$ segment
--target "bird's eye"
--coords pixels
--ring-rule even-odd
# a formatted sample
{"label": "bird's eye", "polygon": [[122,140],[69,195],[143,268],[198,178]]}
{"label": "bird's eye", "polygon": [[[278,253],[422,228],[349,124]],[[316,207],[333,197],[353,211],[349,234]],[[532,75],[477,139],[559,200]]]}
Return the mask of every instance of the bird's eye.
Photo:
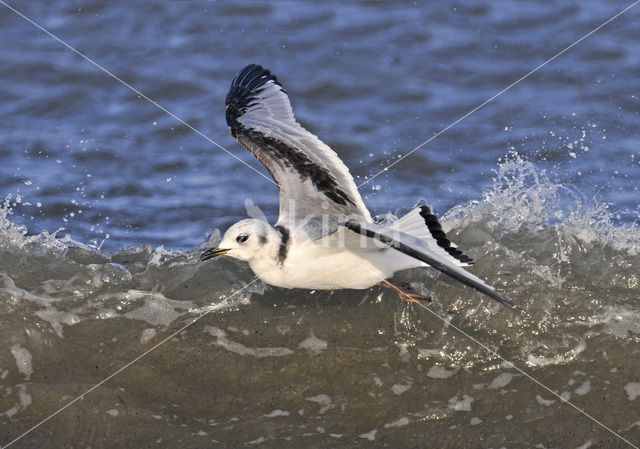
{"label": "bird's eye", "polygon": [[246,234],[240,234],[236,239],[237,243],[241,243],[245,242],[248,238],[249,236]]}

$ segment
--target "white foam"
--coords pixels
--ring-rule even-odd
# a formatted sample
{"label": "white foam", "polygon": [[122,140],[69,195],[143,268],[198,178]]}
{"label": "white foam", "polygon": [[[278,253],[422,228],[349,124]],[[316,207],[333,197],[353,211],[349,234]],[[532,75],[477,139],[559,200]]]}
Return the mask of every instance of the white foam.
{"label": "white foam", "polygon": [[148,329],[143,330],[142,334],[140,338],[140,343],[144,345],[144,344],[148,343],[151,339],[157,335],[157,334],[156,330],[152,328],[148,328]]}
{"label": "white foam", "polygon": [[591,384],[589,380],[588,380],[584,382],[583,382],[581,386],[574,390],[576,394],[580,395],[584,395],[588,393],[591,389]]}
{"label": "white foam", "polygon": [[321,394],[311,397],[305,398],[305,400],[316,403],[322,406],[319,412],[321,414],[325,413],[328,410],[333,407],[332,402],[330,398],[327,394]]}
{"label": "white foam", "polygon": [[278,409],[276,409],[274,410],[268,414],[262,416],[270,418],[284,416],[289,416],[291,412],[287,411]]}
{"label": "white foam", "polygon": [[308,350],[311,354],[316,355],[327,349],[328,345],[326,341],[318,338],[312,333],[310,337],[302,341],[298,346],[298,348]]}
{"label": "white foam", "polygon": [[170,254],[170,252],[164,249],[163,245],[159,245],[153,252],[147,263],[147,267],[152,266],[160,266],[162,262],[162,258]]}
{"label": "white foam", "polygon": [[[491,228],[499,228],[500,232],[517,232],[523,229],[534,229],[542,223],[555,225],[555,231],[569,242],[579,240],[590,246],[600,245],[607,246],[634,256],[640,253],[640,234],[637,224],[622,226],[616,225],[615,214],[606,203],[598,203],[592,198],[582,197],[580,193],[560,182],[550,179],[546,172],[515,154],[513,158],[501,164],[495,172],[494,183],[484,191],[482,200],[452,208],[441,220],[445,232],[453,228],[462,230],[488,218]],[[559,247],[559,259],[567,257]]]}
{"label": "white foam", "polygon": [[459,369],[448,370],[440,366],[436,365],[431,367],[427,373],[427,376],[438,379],[443,379],[451,377],[459,371]]}
{"label": "white foam", "polygon": [[458,411],[471,411],[471,404],[474,400],[474,398],[466,394],[465,393],[461,399],[457,395],[450,399],[449,400],[449,408]]}
{"label": "white foam", "polygon": [[557,401],[553,400],[547,400],[543,398],[538,394],[537,396],[536,394],[536,401],[540,404],[545,406],[549,406],[555,403]]}
{"label": "white foam", "polygon": [[[9,220],[8,216],[13,213],[11,206],[12,195],[8,194],[0,209],[0,242],[7,246],[13,247],[21,250],[29,245],[34,244],[58,254],[65,254],[70,246],[91,250],[97,249],[98,245],[86,245],[71,239],[68,234],[62,238],[56,235],[64,228],[60,228],[53,233],[43,230],[40,234],[28,235],[28,230],[26,226],[22,225],[17,225]],[[22,200],[18,194],[12,205],[14,206]]]}
{"label": "white foam", "polygon": [[391,388],[392,392],[396,395],[399,395],[405,392],[411,388],[411,384],[405,384],[407,385],[401,384],[394,384]]}
{"label": "white foam", "polygon": [[634,401],[639,395],[640,397],[640,383],[634,382],[632,382],[627,384],[624,388],[627,394],[630,401]]}
{"label": "white foam", "polygon": [[[130,319],[140,320],[152,325],[168,326],[185,312],[193,307],[193,303],[189,301],[178,301],[167,298],[160,293],[136,290],[129,290],[124,294],[124,298],[128,301],[132,301],[144,299],[144,305],[125,314],[124,316]],[[179,312],[180,308],[184,312]]]}
{"label": "white foam", "polygon": [[631,335],[636,334],[640,334],[640,312],[636,310],[622,306],[607,306],[605,311],[601,316],[590,319],[592,323],[597,324],[604,323],[603,332],[621,338],[627,338]]}
{"label": "white foam", "polygon": [[268,347],[256,348],[248,347],[238,342],[232,341],[227,338],[225,332],[219,328],[207,325],[203,331],[210,334],[216,338],[215,344],[229,351],[243,356],[264,357],[280,357],[294,354],[294,351],[288,348],[282,347]]}
{"label": "white foam", "polygon": [[440,349],[434,349],[418,348],[418,353],[420,358],[428,359],[429,358],[434,357],[440,360],[451,360],[450,356],[444,351]]}
{"label": "white foam", "polygon": [[409,418],[405,417],[403,417],[391,422],[384,425],[385,428],[396,427],[402,427],[408,425],[410,422]]}
{"label": "white foam", "polygon": [[24,409],[28,406],[31,405],[32,401],[31,395],[29,395],[26,391],[26,385],[22,384],[18,384],[19,392],[19,396],[20,402],[22,409]]}
{"label": "white foam", "polygon": [[374,441],[377,433],[377,429],[375,429],[369,432],[357,435],[361,438],[366,439],[370,441]]}
{"label": "white foam", "polygon": [[19,407],[17,406],[15,406],[9,409],[4,412],[5,415],[10,418],[14,416],[19,411]]}
{"label": "white foam", "polygon": [[[32,401],[31,395],[27,393],[27,386],[24,384],[17,384],[16,386],[18,389],[18,396],[20,403],[12,407],[1,414],[5,414],[7,417],[11,418],[21,410],[23,410],[30,405],[31,405]],[[9,387],[7,391],[8,394],[11,390]]]}
{"label": "white foam", "polygon": [[62,324],[70,325],[78,323],[81,318],[72,313],[60,311],[53,305],[58,299],[48,294],[35,294],[19,287],[15,283],[13,279],[6,274],[0,272],[0,279],[2,287],[0,293],[4,293],[14,300],[28,301],[40,305],[43,309],[35,311],[34,315],[49,323],[59,336],[63,336]]}
{"label": "white foam", "polygon": [[514,376],[513,374],[504,372],[506,373],[502,373],[492,380],[492,382],[490,383],[488,388],[492,389],[496,389],[505,387],[506,386],[510,383]]}
{"label": "white foam", "polygon": [[551,365],[566,364],[574,359],[588,347],[584,341],[580,341],[575,347],[564,354],[549,357],[541,356],[535,356],[530,353],[527,357],[527,364],[530,366],[534,366],[538,367]]}
{"label": "white foam", "polygon": [[15,359],[19,372],[25,376],[28,381],[33,372],[32,361],[32,357],[30,353],[27,349],[21,347],[20,344],[16,344],[11,348],[11,352]]}
{"label": "white foam", "polygon": [[63,338],[63,324],[72,325],[79,323],[82,320],[79,316],[69,312],[63,312],[48,304],[45,309],[36,311],[34,315],[49,323],[55,331],[59,337]]}

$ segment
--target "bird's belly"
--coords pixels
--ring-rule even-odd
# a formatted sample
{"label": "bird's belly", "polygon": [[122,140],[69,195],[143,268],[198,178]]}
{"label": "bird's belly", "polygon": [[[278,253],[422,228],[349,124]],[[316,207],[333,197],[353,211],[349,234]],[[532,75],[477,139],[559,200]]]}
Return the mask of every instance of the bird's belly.
{"label": "bird's belly", "polygon": [[407,268],[404,264],[398,264],[399,260],[383,251],[376,253],[368,253],[365,257],[349,251],[332,252],[328,254],[321,251],[313,255],[306,252],[300,255],[290,254],[282,266],[274,270],[261,273],[256,272],[266,283],[279,287],[327,290],[338,289],[366,289],[387,278],[391,277],[396,270]]}

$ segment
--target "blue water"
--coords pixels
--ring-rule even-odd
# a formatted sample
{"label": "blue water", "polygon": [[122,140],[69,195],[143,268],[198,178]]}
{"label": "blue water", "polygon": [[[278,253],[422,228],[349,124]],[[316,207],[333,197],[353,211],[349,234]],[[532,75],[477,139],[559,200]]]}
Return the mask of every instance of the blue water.
{"label": "blue water", "polygon": [[[246,215],[244,200],[250,197],[274,222],[279,208],[276,186],[4,6],[0,5],[0,203],[0,314],[3,343],[0,352],[0,446],[14,438],[253,278],[246,265],[227,260],[199,265],[190,250]],[[515,317],[462,288],[420,272],[411,276],[434,293],[436,313],[483,341],[636,444],[640,441],[637,407],[640,385],[636,362],[639,340],[640,164],[640,9],[638,5],[361,187],[365,201],[374,215],[405,209],[422,199],[433,207],[464,249],[478,261],[474,270],[526,310],[526,317]],[[243,447],[424,447],[425,441],[448,447],[631,447],[427,313],[404,305],[380,291],[315,293],[257,287],[220,313],[216,311],[19,442],[14,447]],[[249,63],[260,63],[276,74],[289,93],[297,119],[339,153],[359,185],[629,5],[628,1],[588,1],[577,2],[501,1],[461,2],[219,2],[199,1],[94,3],[85,1],[11,2],[16,9],[267,176],[257,160],[231,138],[224,119],[224,98],[235,71]]]}
{"label": "blue water", "polygon": [[[375,173],[588,32],[627,4],[623,2],[583,2],[579,5],[530,2],[454,3],[400,5],[384,2],[353,4],[330,2],[325,5],[286,2],[222,4],[203,2],[98,6],[81,2],[17,5],[29,17],[256,168],[261,166],[230,137],[224,119],[224,97],[234,71],[252,61],[270,68],[289,89],[297,118],[338,152],[360,182]],[[113,249],[140,242],[187,249],[202,241],[208,228],[225,227],[245,215],[242,202],[249,196],[273,218],[278,208],[275,186],[4,7],[0,11],[3,44],[0,48],[2,139],[0,150],[0,194],[21,194],[27,204],[17,208],[14,217],[35,232],[63,227],[78,241],[100,241],[109,235],[103,247]],[[440,213],[477,195],[489,183],[500,158],[514,150],[578,189],[586,196],[613,203],[615,209],[628,212],[621,221],[638,219],[640,174],[637,127],[640,120],[638,12],[633,9],[363,187],[368,206],[377,214],[411,205],[422,196]]]}

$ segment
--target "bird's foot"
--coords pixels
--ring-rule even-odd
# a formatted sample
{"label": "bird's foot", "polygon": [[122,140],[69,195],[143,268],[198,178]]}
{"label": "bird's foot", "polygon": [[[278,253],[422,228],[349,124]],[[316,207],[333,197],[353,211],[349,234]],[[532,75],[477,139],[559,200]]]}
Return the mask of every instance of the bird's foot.
{"label": "bird's foot", "polygon": [[428,296],[424,296],[412,293],[404,292],[400,293],[398,293],[399,298],[403,301],[417,303],[429,303],[433,300]]}
{"label": "bird's foot", "polygon": [[377,284],[382,287],[391,289],[396,292],[398,296],[402,301],[409,302],[418,303],[431,302],[432,299],[428,296],[424,296],[413,293],[406,292],[400,285],[392,283],[385,280]]}

